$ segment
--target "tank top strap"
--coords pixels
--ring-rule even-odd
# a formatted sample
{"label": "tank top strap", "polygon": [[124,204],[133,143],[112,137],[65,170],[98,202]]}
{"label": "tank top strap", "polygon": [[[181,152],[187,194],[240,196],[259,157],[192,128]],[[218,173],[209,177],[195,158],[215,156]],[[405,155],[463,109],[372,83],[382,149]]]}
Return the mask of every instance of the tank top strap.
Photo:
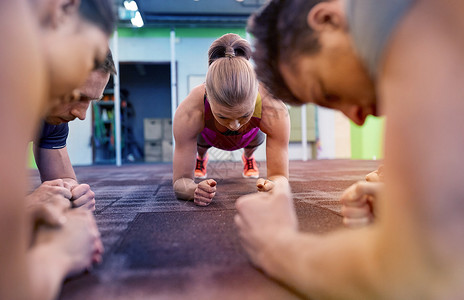
{"label": "tank top strap", "polygon": [[253,117],[261,119],[262,115],[262,99],[260,93],[258,92],[257,98],[256,100],[255,107],[253,115]]}
{"label": "tank top strap", "polygon": [[210,105],[208,100],[207,99],[206,93],[205,92],[204,99],[204,115],[205,125],[207,120],[208,121],[212,119],[213,117]]}

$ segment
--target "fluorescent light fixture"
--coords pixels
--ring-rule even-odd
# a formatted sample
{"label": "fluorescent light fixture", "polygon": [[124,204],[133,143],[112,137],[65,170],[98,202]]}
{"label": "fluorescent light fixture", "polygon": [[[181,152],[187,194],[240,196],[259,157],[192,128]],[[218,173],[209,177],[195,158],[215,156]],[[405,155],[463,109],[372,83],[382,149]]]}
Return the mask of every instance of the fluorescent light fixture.
{"label": "fluorescent light fixture", "polygon": [[138,7],[136,1],[132,0],[130,1],[124,1],[124,7],[128,10],[133,11],[137,11],[138,9]]}
{"label": "fluorescent light fixture", "polygon": [[131,18],[131,21],[132,25],[137,26],[135,27],[140,27],[144,26],[144,24],[143,20],[139,11],[137,11],[134,18]]}
{"label": "fluorescent light fixture", "polygon": [[130,19],[135,17],[135,11],[131,11],[127,10],[123,7],[119,6],[121,7],[118,7],[118,16],[120,20],[130,20]]}

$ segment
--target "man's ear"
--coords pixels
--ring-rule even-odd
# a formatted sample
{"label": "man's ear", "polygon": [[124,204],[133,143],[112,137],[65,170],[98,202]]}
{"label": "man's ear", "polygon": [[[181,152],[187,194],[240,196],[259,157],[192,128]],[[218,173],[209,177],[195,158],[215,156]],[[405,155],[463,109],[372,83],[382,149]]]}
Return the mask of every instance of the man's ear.
{"label": "man's ear", "polygon": [[78,13],[79,8],[80,4],[80,0],[47,0],[51,3],[48,8],[50,9],[49,16],[49,21],[50,25],[54,28],[58,27],[61,24],[69,17]]}
{"label": "man's ear", "polygon": [[309,12],[307,18],[307,23],[314,31],[318,32],[324,30],[331,29],[329,30],[344,28],[346,27],[346,20],[342,8],[341,1],[324,1],[314,6]]}

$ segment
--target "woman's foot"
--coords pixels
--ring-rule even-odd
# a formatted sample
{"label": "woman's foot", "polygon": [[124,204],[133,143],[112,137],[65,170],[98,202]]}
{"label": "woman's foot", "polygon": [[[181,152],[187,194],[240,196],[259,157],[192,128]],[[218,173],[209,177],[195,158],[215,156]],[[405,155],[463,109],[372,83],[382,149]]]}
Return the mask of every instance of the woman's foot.
{"label": "woman's foot", "polygon": [[250,157],[251,158],[246,158],[244,154],[242,156],[242,160],[244,164],[244,169],[242,175],[245,178],[259,178],[259,172],[254,156]]}
{"label": "woman's foot", "polygon": [[204,179],[207,177],[207,173],[206,168],[209,157],[207,153],[203,159],[201,159],[198,155],[196,161],[196,166],[195,170],[194,175],[195,178]]}

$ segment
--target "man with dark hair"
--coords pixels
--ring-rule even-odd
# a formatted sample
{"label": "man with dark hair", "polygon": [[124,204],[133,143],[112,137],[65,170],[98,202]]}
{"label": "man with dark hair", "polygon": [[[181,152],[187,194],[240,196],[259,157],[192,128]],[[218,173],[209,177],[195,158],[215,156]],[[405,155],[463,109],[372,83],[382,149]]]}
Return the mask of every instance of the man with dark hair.
{"label": "man with dark hair", "polygon": [[358,125],[362,125],[368,115],[375,115],[380,111],[387,116],[385,144],[384,189],[372,189],[372,185],[358,184],[343,193],[344,215],[349,208],[352,219],[362,223],[371,216],[366,196],[377,192],[379,198],[376,218],[372,224],[355,230],[342,230],[323,236],[299,232],[290,190],[287,184],[276,180],[273,192],[247,195],[237,200],[238,214],[235,218],[244,247],[253,262],[270,275],[313,299],[459,299],[464,295],[464,216],[463,153],[464,69],[464,1],[406,0],[375,1],[371,0],[318,1],[310,0],[271,0],[250,19],[249,30],[256,40],[254,56],[258,77],[275,97],[292,102],[311,103],[340,110]]}
{"label": "man with dark hair", "polygon": [[95,196],[88,184],[79,184],[69,158],[66,146],[66,142],[69,130],[68,123],[76,118],[83,120],[85,119],[87,110],[92,100],[99,100],[103,96],[103,92],[111,74],[115,74],[116,71],[110,50],[105,61],[101,64],[92,72],[83,85],[73,92],[75,99],[68,99],[54,106],[50,111],[45,119],[40,137],[34,145],[34,153],[40,175],[43,183],[31,196],[33,198],[42,198],[45,193],[48,195],[58,194],[70,199],[73,207],[79,207],[83,206],[91,210],[95,210]]}
{"label": "man with dark hair", "polygon": [[[253,54],[253,58],[257,74],[260,74],[260,79],[269,88],[273,95],[279,99],[284,99],[288,103],[298,105],[305,104],[294,96],[285,83],[285,81],[280,72],[279,62],[283,60],[290,63],[296,63],[291,57],[305,53],[310,54],[315,53],[319,50],[320,46],[312,28],[306,25],[306,23],[307,11],[320,1],[311,0],[307,1],[302,0],[300,1],[270,1],[261,14],[256,14],[249,20],[248,29],[254,36],[256,40],[254,44],[255,50]],[[270,26],[259,26],[264,23]],[[285,34],[286,30],[293,34]]]}

